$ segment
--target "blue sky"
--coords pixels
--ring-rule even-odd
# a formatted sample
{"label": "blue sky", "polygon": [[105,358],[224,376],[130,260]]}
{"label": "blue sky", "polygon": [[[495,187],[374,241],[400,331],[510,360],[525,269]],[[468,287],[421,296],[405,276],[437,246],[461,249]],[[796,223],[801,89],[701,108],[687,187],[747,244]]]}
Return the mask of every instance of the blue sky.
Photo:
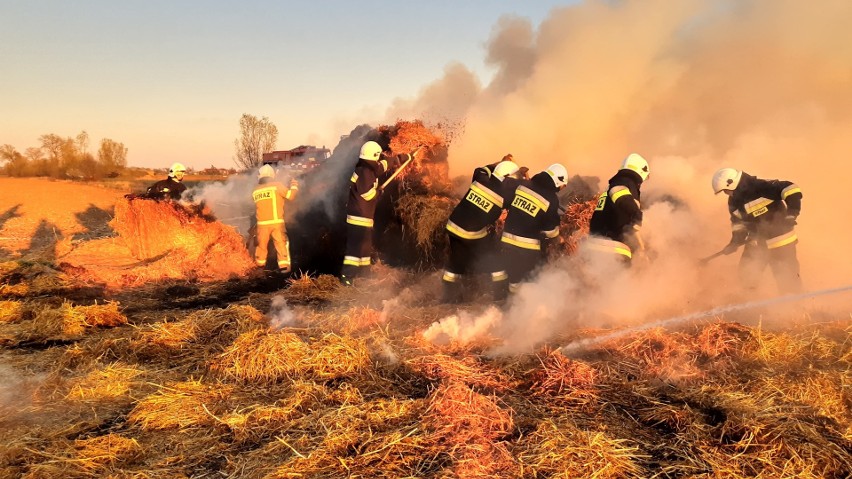
{"label": "blue sky", "polygon": [[241,113],[267,116],[279,127],[279,149],[306,143],[335,145],[338,137],[359,123],[360,112],[384,110],[394,98],[414,98],[423,86],[442,76],[445,65],[461,62],[486,82],[491,73],[484,64],[484,47],[498,19],[505,14],[525,17],[537,26],[554,7],[572,2],[490,0],[466,1],[315,1],[311,2],[227,1],[5,1],[0,2],[0,59],[4,69],[0,81],[0,144],[9,143],[21,151],[38,144],[38,136],[49,133],[72,137],[82,130],[89,132],[94,150],[102,137],[122,142],[129,148],[129,162],[134,165],[158,166],[181,160],[193,167],[230,166]]}

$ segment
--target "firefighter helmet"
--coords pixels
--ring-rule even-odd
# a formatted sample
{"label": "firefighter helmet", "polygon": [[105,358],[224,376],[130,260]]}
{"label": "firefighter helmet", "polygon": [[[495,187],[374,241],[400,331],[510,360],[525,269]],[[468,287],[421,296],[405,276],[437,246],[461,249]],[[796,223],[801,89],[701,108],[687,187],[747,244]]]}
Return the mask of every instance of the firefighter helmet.
{"label": "firefighter helmet", "polygon": [[566,168],[562,164],[556,163],[549,166],[545,171],[553,180],[556,187],[561,188],[567,185],[568,173]]}
{"label": "firefighter helmet", "polygon": [[512,161],[504,160],[497,164],[494,169],[494,170],[492,175],[502,180],[504,178],[515,174],[519,170],[519,166]]}
{"label": "firefighter helmet", "polygon": [[635,153],[632,153],[626,157],[622,165],[621,169],[625,169],[633,171],[640,175],[641,179],[644,181],[649,177],[649,166],[647,161],[640,155]]}
{"label": "firefighter helmet", "polygon": [[732,168],[721,168],[713,176],[712,181],[712,185],[715,195],[725,190],[732,191],[736,189],[742,177],[742,171]]}
{"label": "firefighter helmet", "polygon": [[258,178],[272,178],[276,175],[273,168],[270,164],[262,165],[258,171]]}
{"label": "firefighter helmet", "polygon": [[186,167],[181,163],[176,162],[170,167],[169,171],[168,176],[174,178],[178,180],[182,179],[186,172]]}
{"label": "firefighter helmet", "polygon": [[373,141],[368,141],[361,146],[359,158],[370,161],[378,161],[380,156],[382,152],[382,148],[377,142]]}

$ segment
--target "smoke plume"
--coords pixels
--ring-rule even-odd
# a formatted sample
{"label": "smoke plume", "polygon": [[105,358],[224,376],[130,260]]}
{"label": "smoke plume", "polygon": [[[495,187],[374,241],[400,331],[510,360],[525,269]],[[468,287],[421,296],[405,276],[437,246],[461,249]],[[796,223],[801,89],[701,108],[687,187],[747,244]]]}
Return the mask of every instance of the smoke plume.
{"label": "smoke plume", "polygon": [[[852,141],[852,48],[846,29],[852,19],[852,3],[840,0],[822,1],[818,7],[793,0],[689,1],[588,1],[554,10],[538,27],[520,18],[505,18],[496,25],[487,46],[486,62],[497,69],[491,81],[480,89],[465,111],[447,110],[465,125],[449,149],[451,173],[468,175],[471,169],[511,151],[516,160],[535,171],[557,161],[567,165],[569,173],[610,178],[630,151],[641,153],[651,164],[651,177],[642,190],[645,241],[657,256],[652,264],[619,276],[589,294],[574,264],[551,265],[516,296],[496,330],[523,332],[524,341],[531,344],[574,321],[575,327],[616,325],[748,299],[737,285],[737,255],[722,257],[701,269],[696,260],[721,248],[731,237],[725,196],[714,196],[709,183],[714,170],[732,166],[762,178],[791,180],[800,186],[804,194],[798,249],[806,291],[852,284],[852,252],[845,246],[852,242],[852,203],[844,200],[842,181],[852,173],[852,162],[846,160]],[[423,98],[454,98],[452,90],[474,82],[450,72],[425,89]],[[848,294],[833,301],[840,315],[848,317],[852,302]],[[761,295],[776,295],[774,280],[767,269]]]}

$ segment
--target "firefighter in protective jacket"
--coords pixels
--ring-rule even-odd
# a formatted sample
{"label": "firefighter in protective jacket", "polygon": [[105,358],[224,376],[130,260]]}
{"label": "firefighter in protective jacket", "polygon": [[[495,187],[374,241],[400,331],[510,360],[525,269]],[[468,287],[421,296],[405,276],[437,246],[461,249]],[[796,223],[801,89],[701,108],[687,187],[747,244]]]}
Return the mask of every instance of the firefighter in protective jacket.
{"label": "firefighter in protective jacket", "polygon": [[644,252],[644,245],[640,235],[642,223],[642,215],[640,199],[640,188],[649,175],[649,164],[641,155],[633,153],[624,160],[620,169],[609,181],[608,188],[600,195],[591,219],[589,235],[582,246],[588,251],[609,255],[628,265],[633,257]]}
{"label": "firefighter in protective jacket", "polygon": [[275,173],[271,165],[263,165],[258,171],[258,184],[252,192],[252,197],[256,207],[256,224],[257,246],[255,252],[256,265],[263,268],[267,263],[268,245],[271,238],[276,252],[278,269],[285,273],[291,270],[291,262],[289,252],[289,242],[287,237],[284,217],[285,203],[294,199],[298,191],[298,184],[295,180],[291,180],[290,187],[286,188],[279,182],[274,179]]}
{"label": "firefighter in protective jacket", "polygon": [[395,156],[384,156],[380,145],[374,141],[367,141],[361,147],[358,161],[350,180],[350,186],[346,209],[347,214],[346,221],[346,246],[340,282],[350,286],[353,279],[369,272],[373,250],[373,236],[374,217],[380,193],[380,179],[394,172],[403,163],[412,157],[408,153]]}
{"label": "firefighter in protective jacket", "polygon": [[471,185],[465,195],[450,215],[446,227],[448,233],[450,250],[448,260],[442,277],[443,291],[443,301],[449,303],[461,303],[464,291],[463,284],[464,276],[479,273],[489,273],[491,277],[492,295],[496,300],[506,297],[505,291],[508,286],[508,276],[499,263],[495,253],[497,245],[493,226],[506,206],[505,199],[513,194],[520,182],[515,176],[519,171],[518,165],[507,159],[512,157],[508,155],[499,162],[474,169]]}
{"label": "firefighter in protective jacket", "polygon": [[146,190],[142,197],[157,200],[180,200],[183,193],[187,188],[182,182],[186,172],[185,166],[180,163],[174,163],[170,168],[166,179],[156,182]]}
{"label": "firefighter in protective jacket", "polygon": [[802,192],[798,186],[790,181],[776,180],[764,180],[732,168],[722,168],[713,175],[712,184],[715,193],[725,192],[728,196],[728,209],[730,214],[732,229],[732,241],[722,250],[726,254],[732,254],[741,246],[745,246],[739,265],[740,275],[746,288],[756,288],[767,265],[771,267],[779,289],[783,293],[794,293],[802,290],[796,248],[798,239],[795,228],[801,209]]}
{"label": "firefighter in protective jacket", "polygon": [[546,170],[533,176],[529,181],[517,187],[513,193],[506,198],[512,198],[507,206],[507,214],[501,240],[501,258],[503,269],[507,272],[510,292],[516,291],[522,282],[528,277],[543,258],[542,250],[547,248],[548,244],[558,237],[560,223],[558,191],[567,185],[567,169],[559,163],[550,165]]}

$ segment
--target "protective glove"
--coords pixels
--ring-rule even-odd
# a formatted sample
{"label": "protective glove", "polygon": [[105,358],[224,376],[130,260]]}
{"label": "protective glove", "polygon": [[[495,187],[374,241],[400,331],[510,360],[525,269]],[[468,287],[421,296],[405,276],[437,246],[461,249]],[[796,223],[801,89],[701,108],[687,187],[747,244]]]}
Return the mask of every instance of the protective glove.
{"label": "protective glove", "polygon": [[294,189],[298,189],[299,185],[298,181],[295,179],[291,179],[290,184],[290,188]]}
{"label": "protective glove", "polygon": [[530,179],[529,174],[529,168],[525,166],[523,166],[518,169],[517,174],[517,178],[521,179],[528,180]]}

